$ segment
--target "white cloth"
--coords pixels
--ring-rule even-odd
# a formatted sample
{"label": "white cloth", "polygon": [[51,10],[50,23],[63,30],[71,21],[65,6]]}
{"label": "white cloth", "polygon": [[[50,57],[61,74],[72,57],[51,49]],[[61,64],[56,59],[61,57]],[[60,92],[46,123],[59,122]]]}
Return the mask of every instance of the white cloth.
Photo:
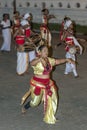
{"label": "white cloth", "polygon": [[21,24],[22,26],[29,25],[28,21],[23,19],[21,22]]}
{"label": "white cloth", "polygon": [[69,27],[72,23],[72,21],[71,20],[67,20],[64,25],[64,27],[65,31],[68,27],[69,29]]}
{"label": "white cloth", "polygon": [[72,36],[75,46],[78,46],[80,50],[80,56],[82,53],[83,49],[79,42],[77,40],[74,36]]}
{"label": "white cloth", "polygon": [[30,62],[34,59],[36,58],[36,52],[34,51],[30,51],[29,54],[29,62]]}
{"label": "white cloth", "polygon": [[[10,51],[11,49],[11,29],[9,28],[5,28],[7,29],[2,29],[3,43],[1,47],[1,50]],[[10,27],[10,20],[5,21],[7,22],[3,21],[2,20],[1,25],[3,25],[3,28],[8,27]]]}
{"label": "white cloth", "polygon": [[30,14],[28,13],[26,13],[23,18],[26,20],[29,16],[30,18]]}
{"label": "white cloth", "polygon": [[17,66],[16,70],[18,75],[24,74],[27,70],[29,65],[29,58],[28,53],[22,52],[17,52]]}

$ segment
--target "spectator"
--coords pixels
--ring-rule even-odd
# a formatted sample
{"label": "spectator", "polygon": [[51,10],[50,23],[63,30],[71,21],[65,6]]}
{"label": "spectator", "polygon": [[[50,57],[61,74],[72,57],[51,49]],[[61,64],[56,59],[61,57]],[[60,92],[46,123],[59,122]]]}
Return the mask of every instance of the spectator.
{"label": "spectator", "polygon": [[10,52],[11,48],[11,23],[9,18],[9,14],[3,14],[3,19],[0,24],[0,25],[2,29],[3,42],[2,46],[0,50],[3,52],[3,51]]}

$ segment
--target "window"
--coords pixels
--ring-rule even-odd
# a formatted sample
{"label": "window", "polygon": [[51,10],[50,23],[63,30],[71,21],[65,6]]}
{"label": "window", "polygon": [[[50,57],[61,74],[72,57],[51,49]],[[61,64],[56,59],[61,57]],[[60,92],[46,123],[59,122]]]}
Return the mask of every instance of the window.
{"label": "window", "polygon": [[37,4],[35,3],[34,7],[37,7]]}
{"label": "window", "polygon": [[42,4],[42,9],[46,8],[46,3],[44,1]]}
{"label": "window", "polygon": [[85,8],[87,9],[87,4]]}
{"label": "window", "polygon": [[22,7],[22,4],[19,4],[19,7]]}
{"label": "window", "polygon": [[7,3],[5,3],[5,7],[8,7]]}
{"label": "window", "polygon": [[59,2],[58,5],[60,7],[62,7],[63,6],[61,2]]}
{"label": "window", "polygon": [[76,7],[79,8],[80,8],[80,3],[76,3]]}
{"label": "window", "polygon": [[30,5],[29,1],[28,3],[27,1],[26,6],[29,7]]}
{"label": "window", "polygon": [[70,4],[68,2],[67,8],[71,8]]}
{"label": "window", "polygon": [[54,7],[52,3],[50,6],[50,7]]}
{"label": "window", "polygon": [[53,7],[53,4],[51,4],[50,7]]}

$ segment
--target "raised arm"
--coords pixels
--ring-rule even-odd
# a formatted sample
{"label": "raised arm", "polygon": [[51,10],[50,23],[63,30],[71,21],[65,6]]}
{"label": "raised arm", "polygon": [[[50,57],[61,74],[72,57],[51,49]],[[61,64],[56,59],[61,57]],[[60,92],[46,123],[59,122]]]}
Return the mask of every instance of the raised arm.
{"label": "raised arm", "polygon": [[35,59],[30,62],[31,66],[35,66],[37,63],[41,61],[41,58],[36,57]]}
{"label": "raised arm", "polygon": [[70,63],[75,64],[75,63],[72,59],[68,58],[64,59],[56,59],[56,65],[66,63],[66,62]]}

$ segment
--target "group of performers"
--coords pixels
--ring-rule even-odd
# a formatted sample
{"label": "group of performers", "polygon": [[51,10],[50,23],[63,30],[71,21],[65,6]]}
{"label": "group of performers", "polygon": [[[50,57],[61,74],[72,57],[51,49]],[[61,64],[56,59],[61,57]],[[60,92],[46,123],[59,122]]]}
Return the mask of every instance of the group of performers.
{"label": "group of performers", "polygon": [[[55,115],[57,110],[58,104],[58,89],[54,82],[50,79],[50,74],[52,70],[53,66],[58,65],[64,63],[66,63],[65,73],[63,74],[69,74],[69,72],[73,72],[74,76],[78,78],[78,74],[76,70],[76,58],[75,58],[77,50],[81,51],[80,52],[81,55],[82,53],[82,48],[78,41],[77,40],[74,35],[74,30],[73,23],[70,18],[66,17],[63,22],[62,25],[62,29],[60,35],[61,42],[65,43],[66,57],[65,59],[57,59],[49,57],[48,58],[49,51],[49,47],[51,47],[51,42],[52,38],[51,33],[48,27],[48,23],[50,18],[54,18],[54,16],[50,15],[48,9],[43,9],[42,12],[42,23],[40,27],[40,36],[38,41],[37,39],[38,44],[36,47],[35,41],[32,40],[32,34],[34,38],[33,39],[35,39],[35,37],[36,33],[32,31],[31,26],[31,15],[28,13],[25,14],[20,22],[15,22],[19,25],[14,26],[14,38],[16,43],[17,51],[17,73],[20,75],[26,72],[28,68],[29,63],[29,61],[32,68],[33,68],[34,74],[30,81],[30,87],[28,91],[26,92],[22,98],[21,104],[22,106],[22,113],[25,113],[28,108],[37,106],[42,102],[44,105],[44,119],[43,117],[44,122],[48,123],[49,124],[55,124],[57,120],[56,119]],[[25,51],[25,48],[28,43],[30,46],[33,45],[31,50],[27,51]],[[29,96],[31,96],[31,100],[29,101],[27,101]],[[21,18],[17,19],[15,20],[21,20],[19,19]]]}
{"label": "group of performers", "polygon": [[[81,46],[75,37],[74,32],[74,26],[72,21],[70,18],[66,17],[62,23],[62,27],[60,33],[60,38],[61,42],[65,44],[66,55],[65,59],[58,59],[49,57],[49,47],[53,46],[52,45],[51,42],[52,38],[51,33],[48,26],[48,23],[51,18],[55,18],[55,16],[49,14],[49,10],[47,9],[43,9],[42,12],[42,23],[40,27],[40,34],[35,33],[37,32],[32,31],[32,24],[31,26],[32,21],[32,17],[31,13],[27,13],[22,16],[21,17],[19,12],[15,12],[14,15],[12,30],[13,37],[15,41],[15,44],[17,52],[17,68],[16,70],[18,75],[22,75],[27,71],[29,67],[29,62],[34,72],[34,74],[30,81],[30,85],[29,89],[24,95],[22,98],[21,104],[22,106],[22,113],[25,113],[28,108],[37,106],[41,103],[45,104],[44,105],[44,119],[43,117],[44,122],[48,123],[49,124],[55,124],[57,120],[55,116],[57,110],[58,104],[58,88],[50,77],[50,74],[52,71],[53,66],[61,64],[66,63],[65,73],[63,74],[68,74],[71,72],[73,72],[74,76],[78,78],[78,74],[76,70],[76,59],[75,57],[78,50],[79,50],[79,53],[82,54],[82,48]],[[31,96],[31,100],[29,101],[27,101],[29,96]],[[38,36],[37,38],[35,37]]]}
{"label": "group of performers", "polygon": [[[40,27],[41,38],[37,47],[36,48],[37,55],[33,56],[32,60],[30,60],[30,64],[33,69],[34,73],[34,74],[30,81],[30,85],[29,89],[24,95],[22,98],[21,104],[22,106],[22,113],[25,113],[27,109],[28,109],[31,107],[35,107],[42,103],[44,104],[44,116],[43,120],[48,124],[55,124],[57,120],[55,116],[57,110],[58,104],[58,88],[53,81],[53,80],[50,79],[50,74],[52,71],[53,66],[61,64],[66,63],[65,75],[66,74],[67,74],[72,71],[73,71],[75,77],[79,76],[78,75],[76,71],[75,59],[75,55],[74,53],[72,54],[69,50],[71,46],[79,46],[80,50],[80,54],[82,53],[82,49],[80,45],[77,41],[73,34],[73,29],[72,22],[69,18],[69,20],[66,20],[63,31],[61,35],[62,37],[63,33],[65,35],[63,40],[61,39],[64,43],[65,41],[66,49],[66,58],[64,59],[58,59],[49,57],[49,48],[51,45],[51,39],[52,41],[51,33],[48,27],[48,22],[50,18],[50,17],[54,17],[51,15],[49,18],[49,12],[47,9],[43,9],[45,10],[42,10],[43,15],[42,16],[42,23]],[[26,38],[27,41],[28,40],[29,43],[33,44],[33,42],[31,39],[31,35],[32,31],[29,23],[28,18],[30,18],[29,14],[25,14],[22,21],[21,22],[22,27],[21,27],[23,31],[20,31],[23,33],[21,33],[22,39],[23,39],[21,44],[24,44]],[[18,35],[21,34],[19,32],[15,37],[17,43],[20,38]],[[26,53],[24,54],[28,56],[31,51],[27,52],[23,52]],[[29,96],[31,96],[31,100],[27,101]],[[19,63],[20,58],[20,56],[18,61]],[[26,58],[24,59],[30,59],[28,58],[30,57]],[[28,60],[24,61],[27,62]],[[18,33],[16,31],[16,34]],[[19,48],[18,52],[20,50]],[[22,57],[23,59],[23,56]],[[24,66],[23,67],[24,69]]]}
{"label": "group of performers", "polygon": [[[23,75],[26,71],[27,73],[29,62],[30,62],[36,57],[39,45],[42,45],[43,44],[43,40],[45,40],[48,47],[51,47],[51,33],[48,27],[48,23],[49,19],[53,16],[51,15],[49,15],[48,9],[44,9],[43,11],[42,9],[42,23],[40,27],[40,35],[38,32],[38,34],[33,31],[32,30],[32,17],[31,13],[27,13],[22,16],[20,16],[19,12],[15,12],[14,17],[12,30],[14,39],[16,43],[17,53],[17,74],[19,75]],[[36,37],[37,34],[37,39]],[[40,41],[39,43],[37,42]],[[38,44],[35,44],[36,43]]]}

